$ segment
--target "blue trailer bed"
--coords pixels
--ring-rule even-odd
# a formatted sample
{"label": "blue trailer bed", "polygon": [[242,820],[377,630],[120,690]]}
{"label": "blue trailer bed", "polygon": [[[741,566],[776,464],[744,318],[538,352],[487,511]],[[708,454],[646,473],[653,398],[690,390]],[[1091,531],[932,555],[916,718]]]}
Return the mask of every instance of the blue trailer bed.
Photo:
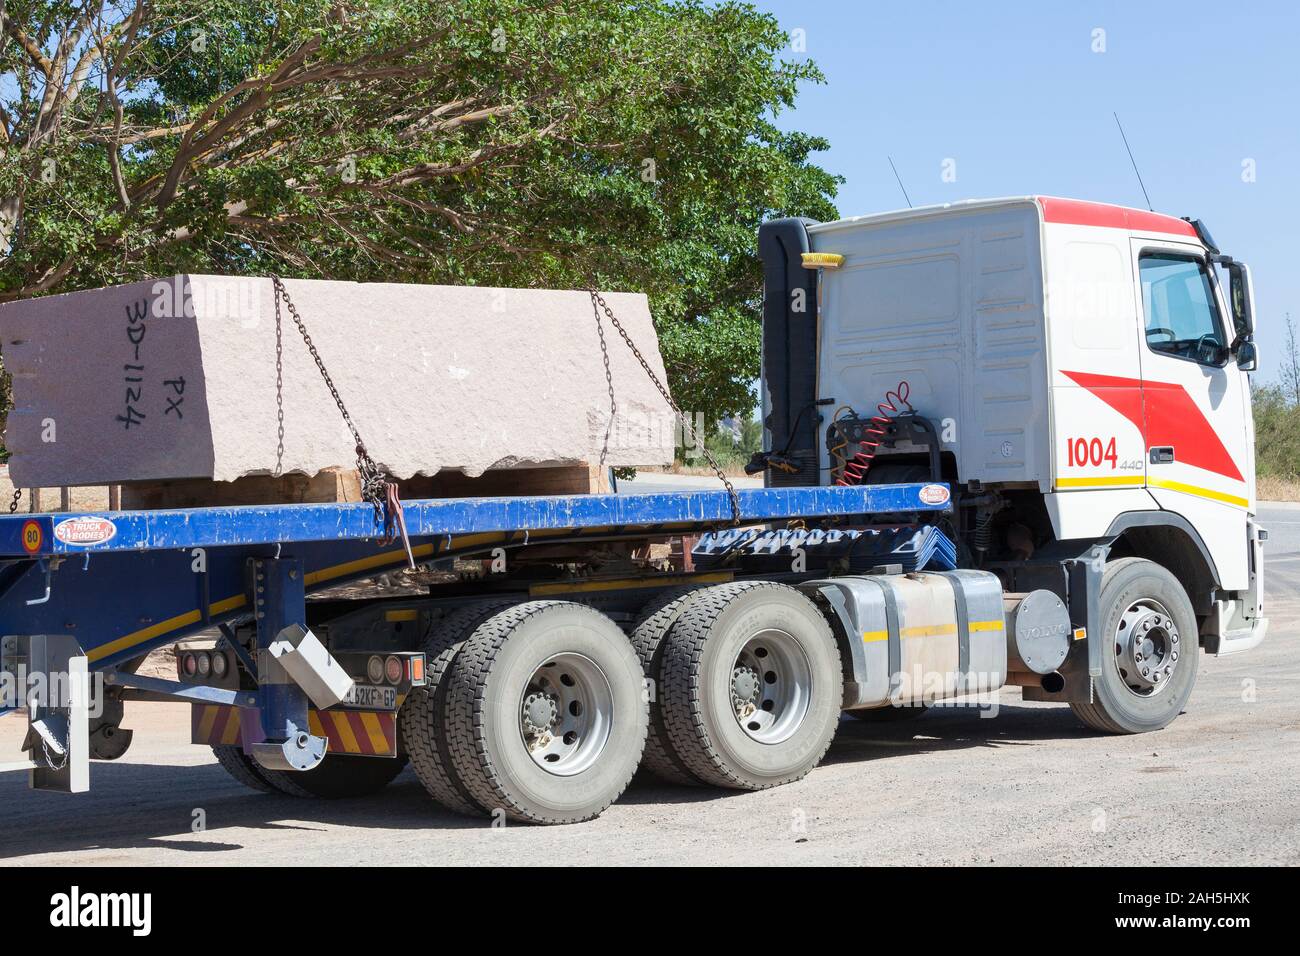
{"label": "blue trailer bed", "polygon": [[[403,565],[406,554],[400,545],[385,544],[369,503],[345,503],[201,508],[153,511],[0,516],[0,635],[64,634],[74,636],[95,669],[117,665],[193,632],[250,612],[248,570],[251,559],[284,558],[300,562],[306,593]],[[405,502],[404,514],[414,557],[423,562],[534,544],[651,537],[700,532],[730,525],[733,512],[726,491],[659,494],[435,499]],[[882,518],[949,511],[949,492],[945,485],[905,484],[884,486],[775,488],[737,491],[744,525],[795,519],[852,525]]]}

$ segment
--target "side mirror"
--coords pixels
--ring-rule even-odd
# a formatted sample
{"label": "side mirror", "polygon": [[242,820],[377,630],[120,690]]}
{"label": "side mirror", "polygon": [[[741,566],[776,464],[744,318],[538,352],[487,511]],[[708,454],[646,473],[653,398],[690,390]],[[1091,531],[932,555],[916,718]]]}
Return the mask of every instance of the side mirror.
{"label": "side mirror", "polygon": [[1230,280],[1229,296],[1235,334],[1239,340],[1243,340],[1253,334],[1255,328],[1253,291],[1248,267],[1244,263],[1233,261],[1226,264]]}
{"label": "side mirror", "polygon": [[1238,344],[1236,355],[1236,362],[1241,371],[1252,372],[1257,369],[1257,349],[1253,339],[1245,339]]}

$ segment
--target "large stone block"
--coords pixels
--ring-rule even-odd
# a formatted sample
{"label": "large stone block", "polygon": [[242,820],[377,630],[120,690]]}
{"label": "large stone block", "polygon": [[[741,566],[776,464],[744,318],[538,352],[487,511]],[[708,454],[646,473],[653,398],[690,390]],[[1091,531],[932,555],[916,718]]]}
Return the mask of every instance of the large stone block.
{"label": "large stone block", "polygon": [[[6,368],[13,374],[15,403],[6,433],[12,479],[21,486],[80,485],[195,478],[229,481],[248,475],[317,474],[327,469],[355,467],[354,442],[288,312],[282,315],[279,344],[271,280],[190,275],[0,305],[0,343]],[[605,334],[618,413],[613,421],[595,314],[585,292],[290,280],[285,285],[374,459],[400,479],[449,469],[473,477],[489,469],[562,465],[647,466],[671,461],[674,423],[667,405],[607,320]],[[646,300],[643,295],[607,293],[606,299],[662,381],[664,370]]]}

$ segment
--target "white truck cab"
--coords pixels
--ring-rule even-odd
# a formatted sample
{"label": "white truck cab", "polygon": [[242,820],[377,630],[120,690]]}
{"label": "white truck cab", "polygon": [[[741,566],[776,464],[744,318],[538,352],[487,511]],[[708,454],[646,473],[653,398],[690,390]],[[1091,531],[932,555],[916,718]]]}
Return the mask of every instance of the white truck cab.
{"label": "white truck cab", "polygon": [[[1191,635],[1209,652],[1223,654],[1251,648],[1265,637],[1260,532],[1255,523],[1253,432],[1248,375],[1257,365],[1248,268],[1221,253],[1202,223],[1120,206],[1040,196],[958,202],[819,223],[789,219],[766,224],[759,236],[765,270],[763,398],[771,485],[883,483],[931,479],[952,485],[960,565],[996,572],[1009,592],[1026,589],[1063,560],[1083,558],[1105,563],[1107,580],[1133,565],[1177,581],[1186,610],[1176,643]],[[1116,639],[1120,678],[1138,698],[1158,698],[1186,651]],[[1135,624],[1164,634],[1158,622],[1181,616],[1155,597],[1138,595],[1105,624],[1121,632]],[[1039,687],[1026,687],[1026,695],[1062,699]],[[1126,722],[1103,713],[1096,724]]]}

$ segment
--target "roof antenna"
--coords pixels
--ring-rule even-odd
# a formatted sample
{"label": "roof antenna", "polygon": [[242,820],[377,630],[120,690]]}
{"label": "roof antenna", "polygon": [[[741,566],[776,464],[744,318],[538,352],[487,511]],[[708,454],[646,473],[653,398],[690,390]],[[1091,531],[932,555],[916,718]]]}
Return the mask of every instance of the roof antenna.
{"label": "roof antenna", "polygon": [[892,159],[892,157],[886,156],[894,173],[895,177],[907,203],[909,208],[913,208],[913,206]]}
{"label": "roof antenna", "polygon": [[1154,211],[1141,176],[1129,145],[1117,112],[1113,112],[1114,117],[1121,133],[1122,138],[1148,206],[1149,211]]}

